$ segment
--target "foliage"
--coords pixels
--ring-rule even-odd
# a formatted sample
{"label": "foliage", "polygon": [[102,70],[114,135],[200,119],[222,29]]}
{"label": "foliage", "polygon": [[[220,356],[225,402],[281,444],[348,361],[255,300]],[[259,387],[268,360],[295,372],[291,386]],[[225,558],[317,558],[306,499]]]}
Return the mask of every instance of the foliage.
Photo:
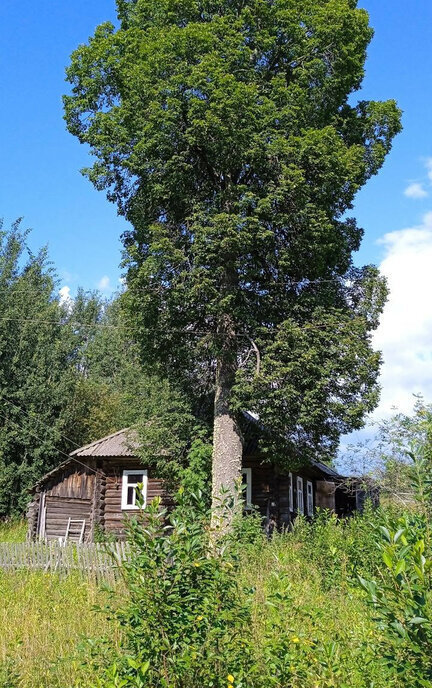
{"label": "foliage", "polygon": [[[427,403],[421,396],[416,396],[412,414],[405,414],[397,411],[389,418],[384,420],[373,426],[374,436],[365,442],[349,447],[343,458],[344,465],[349,465],[352,472],[364,475],[372,475],[379,483],[383,495],[398,503],[412,504],[415,498],[412,471],[413,465],[416,470],[420,468],[419,458],[420,454],[429,462],[432,458],[432,405]],[[416,463],[412,464],[412,457],[413,451],[417,457]]]}
{"label": "foliage", "polygon": [[14,543],[23,542],[26,540],[27,528],[27,521],[23,519],[11,518],[0,522],[0,542],[9,542]]}
{"label": "foliage", "polygon": [[69,426],[69,409],[66,401],[73,391],[74,373],[69,363],[70,352],[69,337],[62,325],[68,315],[54,294],[55,278],[44,249],[37,254],[30,253],[26,240],[27,233],[22,231],[19,220],[8,230],[2,230],[0,234],[0,448],[0,516],[22,511],[27,500],[27,489],[46,469],[59,461],[58,449],[65,446],[63,435]]}
{"label": "foliage", "polygon": [[[139,519],[131,520],[128,527],[128,537],[132,555],[124,567],[124,575],[130,597],[126,606],[118,612],[117,616],[125,630],[124,656],[111,666],[100,685],[109,687],[122,686],[182,687],[208,686],[226,687],[228,675],[236,676],[236,685],[247,686],[250,669],[250,649],[246,635],[249,618],[249,609],[238,587],[235,574],[240,562],[219,541],[218,548],[210,547],[208,527],[208,500],[204,499],[199,487],[202,478],[198,476],[194,493],[181,489],[178,496],[176,509],[170,514],[161,508],[160,499],[154,499]],[[192,475],[185,480],[190,484]],[[194,447],[195,454],[200,450]]]}
{"label": "foliage", "polygon": [[[375,610],[380,628],[387,637],[387,643],[383,643],[386,652],[384,657],[395,670],[402,675],[407,684],[411,686],[429,686],[432,679],[432,664],[431,660],[432,644],[432,559],[430,547],[426,550],[424,533],[420,532],[425,528],[424,522],[413,523],[406,517],[393,522],[393,530],[384,526],[380,527],[382,557],[384,568],[378,581],[371,581],[360,578],[360,583],[366,591]],[[392,642],[390,652],[388,647],[390,638]]]}
{"label": "foliage", "polygon": [[[136,409],[136,427],[140,441],[139,455],[144,465],[153,466],[157,475],[165,480],[167,487],[173,489],[178,487],[184,470],[194,458],[194,452],[190,453],[192,446],[199,452],[200,443],[204,444],[208,435],[204,424],[197,419],[193,412],[189,399],[176,384],[150,371],[133,386],[129,395],[131,407]],[[206,463],[207,476],[211,475],[211,463]],[[192,442],[192,437],[201,438]],[[202,475],[203,466],[199,471]]]}
{"label": "foliage", "polygon": [[[322,511],[312,523],[300,518],[292,531],[264,539],[246,517],[241,535],[232,536],[221,558],[208,557],[203,529],[195,524],[208,509],[208,503],[202,502],[195,484],[196,497],[185,501],[174,517],[178,531],[172,540],[159,532],[165,525],[155,513],[158,532],[152,542],[137,521],[133,526],[136,554],[125,577],[130,588],[117,587],[112,596],[75,576],[61,579],[55,575],[39,573],[1,574],[0,655],[4,677],[23,688],[63,688],[65,681],[72,687],[159,685],[169,670],[172,688],[198,685],[208,688],[212,685],[254,688],[401,688],[430,685],[430,625],[408,623],[420,609],[424,619],[430,619],[430,597],[419,607],[418,585],[424,586],[415,567],[422,564],[417,542],[425,541],[424,557],[429,561],[430,551],[423,513],[368,508],[365,514],[341,521]],[[357,579],[376,582],[378,596],[392,612],[372,603]],[[203,443],[193,450],[202,456],[194,459],[198,474],[208,450]],[[232,633],[213,655],[211,650],[223,636],[225,624]],[[405,625],[407,635],[402,637],[393,623],[395,617]],[[395,569],[405,557],[404,584]],[[180,523],[188,511],[188,527],[181,532]],[[156,672],[165,653],[166,662],[161,676]],[[176,640],[169,648],[163,630]],[[191,508],[198,519],[190,518]],[[139,672],[145,674],[140,685]],[[395,537],[402,526],[405,532]],[[425,562],[426,576],[431,575]]]}
{"label": "foliage", "polygon": [[[114,620],[107,620],[95,607],[106,603],[109,598],[107,591],[100,589],[96,584],[84,580],[77,575],[61,577],[56,574],[26,571],[13,573],[0,571],[0,688],[73,688],[87,688],[97,673],[101,662],[110,662],[117,648],[119,630]],[[110,638],[109,647],[104,637]],[[123,592],[119,587],[117,597]]]}
{"label": "foliage", "polygon": [[193,411],[211,418],[217,360],[238,368],[226,383],[231,415],[245,408],[259,412],[270,430],[284,438],[284,449],[273,456],[331,456],[341,433],[360,426],[365,413],[376,405],[379,356],[372,351],[370,335],[377,325],[387,288],[374,267],[353,268],[351,255],[359,246],[363,232],[349,215],[356,192],[379,170],[400,126],[400,114],[394,102],[353,101],[352,94],[360,87],[367,47],[372,35],[366,11],[357,8],[355,0],[249,0],[245,2],[117,0],[119,29],[108,23],[98,26],[93,37],[73,53],[67,74],[72,90],[65,98],[65,115],[69,131],[89,146],[97,161],[85,172],[97,189],[104,189],[134,227],[124,237],[128,287],[125,297],[132,326],[137,328],[143,358],[181,386],[191,400]]}
{"label": "foliage", "polygon": [[[276,535],[268,542],[246,516],[242,534],[224,536],[223,554],[208,551],[207,517],[202,521],[192,519],[190,509],[199,505],[199,494],[182,505],[167,533],[163,534],[163,521],[160,512],[150,512],[150,520],[144,526],[135,521],[131,533],[134,557],[126,573],[126,583],[131,596],[118,615],[125,628],[122,651],[97,686],[171,686],[175,688],[200,685],[204,688],[228,685],[251,688],[314,688],[318,685],[327,688],[386,688],[390,685],[403,688],[391,668],[377,658],[384,636],[377,629],[358,588],[357,573],[365,575],[377,572],[381,565],[380,553],[376,551],[374,525],[382,522],[384,514],[372,511],[342,523],[323,512],[314,523],[301,518],[292,532]],[[186,527],[181,523],[185,514],[189,516]],[[350,559],[358,546],[357,560]],[[198,511],[208,514],[202,503]]]}
{"label": "foliage", "polygon": [[[186,464],[192,436],[199,436],[201,426],[191,411],[189,401],[175,383],[163,378],[157,369],[142,366],[133,327],[129,327],[125,319],[121,296],[108,303],[101,302],[96,295],[87,296],[79,292],[69,319],[84,323],[83,334],[85,338],[76,353],[76,367],[79,373],[72,402],[75,425],[74,434],[76,443],[83,444],[125,427],[134,426],[137,430],[140,442],[140,457],[145,465],[154,467],[156,472],[171,487],[178,485],[182,471]],[[90,318],[86,317],[90,305],[94,308]]]}
{"label": "foliage", "polygon": [[410,686],[430,686],[432,679],[432,544],[431,534],[432,458],[428,448],[420,455],[411,454],[413,465],[410,470],[414,493],[420,507],[420,513],[389,519],[387,524],[379,526],[378,546],[381,550],[383,566],[379,578],[366,580],[361,576],[359,580],[376,612],[377,619],[386,639],[383,645],[386,652],[385,657],[389,665],[397,671]]}
{"label": "foliage", "polygon": [[[154,421],[158,418],[162,446],[154,447],[153,455],[160,459],[160,451],[170,449],[167,439],[178,440],[189,435],[185,414],[176,421],[172,410],[180,397],[153,372],[151,376],[141,365],[138,348],[131,329],[126,326],[119,296],[108,303],[95,292],[86,293],[79,289],[74,299],[63,301],[59,298],[55,273],[44,249],[35,255],[27,247],[27,234],[18,221],[8,230],[0,231],[0,517],[22,514],[28,501],[28,489],[45,473],[67,457],[71,450],[136,422],[139,418]],[[179,460],[185,462],[184,438]],[[149,448],[149,432],[144,446]]]}
{"label": "foliage", "polygon": [[[212,450],[211,446],[205,441],[205,437],[200,438],[198,437],[193,442],[188,453],[187,467],[183,470],[181,478],[181,487],[182,493],[191,494],[199,493],[201,497],[201,509],[210,508],[211,480],[211,454]],[[182,498],[181,502],[176,507],[176,513],[183,512],[185,508],[188,509],[188,505],[187,500]],[[191,517],[193,516],[194,506],[192,505],[192,510]]]}

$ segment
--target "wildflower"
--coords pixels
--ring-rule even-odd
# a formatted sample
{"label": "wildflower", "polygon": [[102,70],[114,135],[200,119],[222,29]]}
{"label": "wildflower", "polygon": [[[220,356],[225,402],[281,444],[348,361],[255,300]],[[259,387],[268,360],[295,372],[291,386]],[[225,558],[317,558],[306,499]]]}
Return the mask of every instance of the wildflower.
{"label": "wildflower", "polygon": [[291,639],[291,642],[295,643],[299,643],[300,641],[300,640],[297,636],[293,636]]}
{"label": "wildflower", "polygon": [[194,567],[199,567],[201,566],[200,562],[194,562]]}
{"label": "wildflower", "polygon": [[227,677],[228,682],[232,684],[234,683],[234,678],[230,673]]}
{"label": "wildflower", "polygon": [[203,620],[203,616],[201,615],[200,615],[196,617],[196,621],[201,621]]}

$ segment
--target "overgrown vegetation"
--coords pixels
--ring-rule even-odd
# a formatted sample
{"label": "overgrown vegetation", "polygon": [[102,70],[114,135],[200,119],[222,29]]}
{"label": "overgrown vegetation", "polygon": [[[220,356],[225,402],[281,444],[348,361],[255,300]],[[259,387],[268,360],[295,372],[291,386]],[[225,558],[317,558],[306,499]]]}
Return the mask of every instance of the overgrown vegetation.
{"label": "overgrown vegetation", "polygon": [[[354,474],[363,476],[370,475],[380,486],[382,499],[400,503],[402,508],[418,503],[418,477],[414,479],[412,457],[413,452],[428,462],[432,462],[432,404],[428,403],[421,395],[414,395],[413,413],[407,414],[396,410],[391,416],[371,425],[371,436],[364,441],[354,445],[349,445],[344,452],[343,459],[345,470],[349,469]],[[418,461],[415,465],[420,468]]]}
{"label": "overgrown vegetation", "polygon": [[[108,602],[108,594],[92,583],[86,582],[77,575],[61,579],[58,575],[39,572],[27,572],[7,573],[0,571],[0,688],[86,688],[95,680],[100,663],[112,661],[119,635],[116,624],[103,616],[96,608]],[[105,641],[106,637],[110,639],[110,647]]]}
{"label": "overgrown vegetation", "polygon": [[12,518],[0,522],[0,543],[4,542],[9,543],[17,543],[26,541],[27,529],[27,520],[20,518]]}
{"label": "overgrown vegetation", "polygon": [[155,503],[150,508],[145,529],[136,521],[129,532],[134,555],[125,572],[126,588],[120,583],[113,596],[78,577],[62,578],[45,573],[0,574],[0,688],[70,688],[193,688],[200,687],[275,688],[417,688],[431,686],[431,552],[428,521],[421,509],[404,513],[390,508],[371,510],[344,521],[322,511],[312,523],[299,517],[292,532],[275,535],[271,541],[264,538],[253,516],[238,523],[234,537],[209,550],[207,503],[198,489],[191,498],[184,494],[167,530]]}
{"label": "overgrown vegetation", "polygon": [[[160,510],[160,503],[154,501],[141,518],[132,522],[128,532],[134,555],[125,569],[125,581],[130,596],[114,615],[125,629],[118,658],[96,683],[103,688],[188,688],[201,687],[263,688],[270,685],[279,688],[375,688],[431,685],[432,555],[430,535],[431,463],[427,457],[413,455],[411,473],[418,510],[400,515],[395,509],[368,510],[348,520],[338,520],[333,514],[322,512],[311,522],[298,517],[292,532],[277,534],[270,542],[264,538],[257,516],[234,519],[234,531],[216,538],[212,537],[208,505],[198,484],[178,493],[178,506],[170,515]],[[194,473],[201,483],[198,464]],[[228,500],[221,508],[232,508]]]}

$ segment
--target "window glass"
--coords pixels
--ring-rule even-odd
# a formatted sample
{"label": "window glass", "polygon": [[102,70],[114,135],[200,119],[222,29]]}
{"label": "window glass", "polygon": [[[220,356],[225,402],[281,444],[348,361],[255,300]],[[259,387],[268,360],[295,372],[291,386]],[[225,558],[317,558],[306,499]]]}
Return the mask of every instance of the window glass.
{"label": "window glass", "polygon": [[136,490],[135,486],[128,486],[127,495],[127,504],[129,505],[133,505],[135,504]]}
{"label": "window glass", "polygon": [[308,481],[307,484],[307,512],[308,516],[313,516],[314,509],[313,502],[313,486],[312,482]]}
{"label": "window glass", "polygon": [[250,506],[252,502],[252,468],[242,468],[242,485],[247,487],[243,491],[243,498],[245,501],[247,506]]}
{"label": "window glass", "polygon": [[128,484],[135,484],[142,483],[143,481],[143,473],[133,473],[135,474],[130,474],[127,476]]}
{"label": "window glass", "polygon": [[303,485],[303,480],[300,476],[297,479],[297,512],[300,514],[304,514],[304,506]]}

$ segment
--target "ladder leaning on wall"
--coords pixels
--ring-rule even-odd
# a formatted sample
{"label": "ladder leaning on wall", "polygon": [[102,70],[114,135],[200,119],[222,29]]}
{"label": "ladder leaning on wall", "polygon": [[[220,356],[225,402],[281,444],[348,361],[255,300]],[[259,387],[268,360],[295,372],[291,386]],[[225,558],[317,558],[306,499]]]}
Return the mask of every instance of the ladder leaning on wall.
{"label": "ladder leaning on wall", "polygon": [[72,519],[69,517],[64,538],[62,538],[62,544],[66,544],[71,536],[78,536],[78,544],[82,543],[84,539],[85,527],[85,519]]}

